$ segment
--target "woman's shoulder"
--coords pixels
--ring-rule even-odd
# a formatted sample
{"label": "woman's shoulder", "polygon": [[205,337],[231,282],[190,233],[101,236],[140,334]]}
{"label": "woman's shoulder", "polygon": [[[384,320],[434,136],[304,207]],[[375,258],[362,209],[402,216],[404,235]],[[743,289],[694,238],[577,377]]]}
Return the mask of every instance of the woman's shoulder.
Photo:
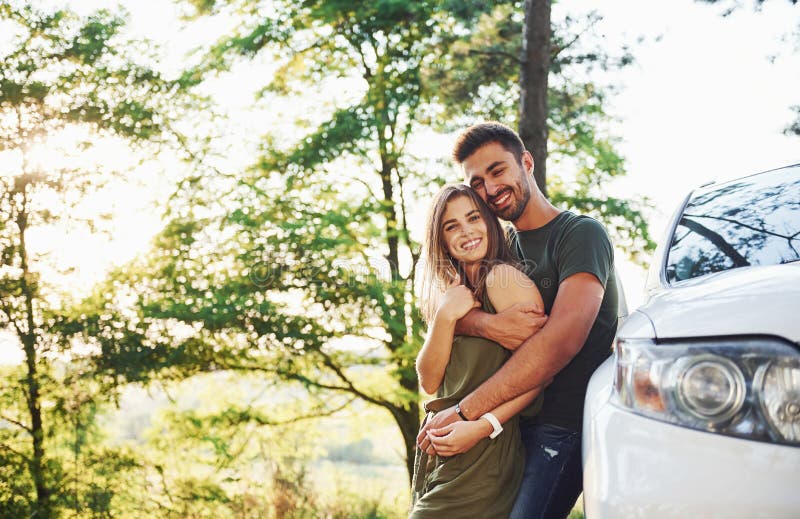
{"label": "woman's shoulder", "polygon": [[524,273],[513,265],[507,264],[498,264],[493,267],[487,275],[486,282],[486,292],[490,301],[497,312],[501,312],[514,304],[528,302],[533,303],[542,308],[543,305],[539,291],[534,282]]}
{"label": "woman's shoulder", "polygon": [[501,263],[494,266],[488,273],[486,279],[486,284],[487,290],[502,290],[514,286],[529,287],[534,285],[533,281],[523,272],[513,265],[505,263]]}

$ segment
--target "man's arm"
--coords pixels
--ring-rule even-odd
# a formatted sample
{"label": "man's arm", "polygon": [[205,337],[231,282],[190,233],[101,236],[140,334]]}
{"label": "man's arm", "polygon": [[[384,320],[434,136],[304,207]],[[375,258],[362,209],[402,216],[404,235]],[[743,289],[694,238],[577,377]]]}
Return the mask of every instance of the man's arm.
{"label": "man's arm", "polygon": [[542,386],[567,365],[581,349],[598,314],[604,294],[604,287],[594,275],[581,271],[561,281],[547,324],[536,334],[522,344],[500,370],[461,402],[461,411],[467,418],[475,418],[534,388]]}
{"label": "man's arm", "polygon": [[[459,403],[462,413],[468,419],[475,419],[508,401],[530,390],[544,387],[581,349],[598,314],[604,294],[604,287],[592,273],[580,272],[568,277],[561,282],[548,320],[539,332],[523,342],[508,361],[490,378]],[[436,414],[421,430],[416,443],[421,444],[426,437],[429,429],[441,428],[462,418],[456,414],[455,408],[451,407]],[[429,454],[433,452],[432,446],[426,445]]]}
{"label": "man's arm", "polygon": [[[434,449],[437,455],[450,456],[468,451],[480,440],[487,437],[493,432],[493,428],[488,420],[479,419],[469,422],[459,420],[439,429],[433,429],[429,431],[430,448]],[[524,409],[534,400],[540,390],[536,389],[523,394],[502,405],[491,411],[501,424],[505,423]]]}
{"label": "man's arm", "polygon": [[548,316],[542,313],[541,307],[531,302],[516,304],[505,310],[495,314],[491,314],[475,308],[457,322],[455,331],[455,335],[465,335],[485,338],[497,343],[509,350],[513,351],[517,349],[523,341],[527,339],[540,330],[548,320]]}
{"label": "man's arm", "polygon": [[[505,264],[495,265],[487,275],[486,280],[487,295],[493,307],[498,311],[504,311],[518,303],[532,303],[540,312],[543,307],[543,301],[540,293],[533,281],[515,267]],[[429,436],[432,447],[440,455],[449,456],[469,450],[482,438],[489,436],[492,431],[491,424],[484,419],[471,422],[455,422],[440,429],[431,430]],[[507,422],[510,418],[523,410],[536,396],[542,388],[535,388],[495,408],[490,412],[502,423]],[[489,424],[489,429],[485,428]]]}

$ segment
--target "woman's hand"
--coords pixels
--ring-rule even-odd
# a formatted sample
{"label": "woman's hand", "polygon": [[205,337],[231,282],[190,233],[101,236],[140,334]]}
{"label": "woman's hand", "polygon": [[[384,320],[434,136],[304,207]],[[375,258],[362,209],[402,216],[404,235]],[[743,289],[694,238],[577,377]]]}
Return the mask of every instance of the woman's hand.
{"label": "woman's hand", "polygon": [[479,302],[475,299],[471,290],[464,285],[460,284],[460,277],[457,277],[448,287],[444,294],[436,315],[436,319],[444,319],[453,323],[465,315],[471,310],[480,306]]}
{"label": "woman's hand", "polygon": [[480,440],[489,436],[493,430],[492,426],[485,418],[472,421],[457,421],[438,429],[432,429],[428,431],[428,437],[437,455],[444,456],[451,456],[468,451]]}

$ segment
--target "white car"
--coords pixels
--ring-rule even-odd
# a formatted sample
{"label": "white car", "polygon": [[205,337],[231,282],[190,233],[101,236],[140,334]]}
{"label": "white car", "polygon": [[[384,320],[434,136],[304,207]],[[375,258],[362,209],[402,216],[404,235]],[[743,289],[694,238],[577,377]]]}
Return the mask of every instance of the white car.
{"label": "white car", "polygon": [[631,314],[618,330],[614,354],[595,373],[587,390],[583,431],[584,503],[587,519],[659,518],[800,518],[800,164],[723,183],[704,186],[691,193],[674,216],[666,238],[656,252],[647,282],[648,301]]}

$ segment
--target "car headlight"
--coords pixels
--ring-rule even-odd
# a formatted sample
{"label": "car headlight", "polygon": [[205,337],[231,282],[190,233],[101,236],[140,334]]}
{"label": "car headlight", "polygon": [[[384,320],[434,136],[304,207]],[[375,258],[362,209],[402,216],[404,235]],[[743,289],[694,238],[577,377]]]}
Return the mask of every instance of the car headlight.
{"label": "car headlight", "polygon": [[800,445],[800,353],[785,343],[771,339],[753,339],[741,340],[723,339],[701,341],[684,341],[660,344],[647,340],[618,340],[615,350],[615,403],[639,414],[685,427],[754,440]]}

